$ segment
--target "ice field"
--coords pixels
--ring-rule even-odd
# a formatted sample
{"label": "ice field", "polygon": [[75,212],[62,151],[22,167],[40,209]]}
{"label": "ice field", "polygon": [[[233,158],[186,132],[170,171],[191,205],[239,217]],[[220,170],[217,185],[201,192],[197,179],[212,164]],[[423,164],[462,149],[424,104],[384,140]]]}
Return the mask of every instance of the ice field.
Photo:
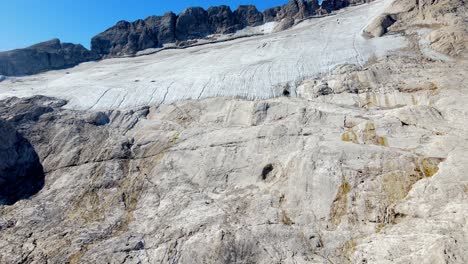
{"label": "ice field", "polygon": [[69,100],[68,108],[88,110],[113,109],[121,109],[147,105],[153,105],[186,99],[194,99],[218,96],[228,96],[255,99],[269,98],[281,95],[284,85],[289,83],[294,95],[294,85],[302,79],[330,71],[334,66],[345,63],[363,64],[372,56],[381,56],[390,51],[407,45],[404,37],[393,35],[375,39],[365,39],[361,34],[362,30],[375,16],[379,15],[393,0],[379,0],[372,3],[345,9],[331,16],[306,20],[286,31],[230,41],[178,50],[165,50],[155,54],[130,58],[116,58],[82,64],[70,69],[48,72],[31,76],[10,78],[0,83],[0,97],[17,96],[45,95]]}

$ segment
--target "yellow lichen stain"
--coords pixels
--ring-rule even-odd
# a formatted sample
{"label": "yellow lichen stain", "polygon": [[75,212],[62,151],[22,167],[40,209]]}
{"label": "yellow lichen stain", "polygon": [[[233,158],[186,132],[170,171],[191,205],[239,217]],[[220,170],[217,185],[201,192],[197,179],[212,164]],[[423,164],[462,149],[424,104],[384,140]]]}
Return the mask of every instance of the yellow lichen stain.
{"label": "yellow lichen stain", "polygon": [[409,175],[408,175],[403,172],[397,172],[399,171],[388,174],[384,177],[383,182],[383,190],[387,197],[387,201],[389,205],[393,204],[404,199],[409,192],[412,186],[418,179],[414,179]]}
{"label": "yellow lichen stain", "polygon": [[286,225],[290,226],[294,224],[293,220],[288,216],[285,210],[282,210],[281,213],[281,222]]}
{"label": "yellow lichen stain", "polygon": [[385,101],[385,107],[391,107],[391,104],[389,99],[388,94],[385,93],[384,97]]}
{"label": "yellow lichen stain", "polygon": [[171,142],[170,140],[168,144],[169,146],[167,147],[172,147],[177,141],[179,138],[179,133],[175,133],[175,134],[171,140]]}
{"label": "yellow lichen stain", "polygon": [[375,228],[375,232],[378,233],[380,233],[383,229],[385,227],[385,223],[381,222],[382,223],[378,223]]}
{"label": "yellow lichen stain", "polygon": [[81,249],[80,251],[74,253],[69,257],[68,262],[70,264],[76,264],[80,263],[81,259],[87,250],[86,248],[85,250]]}
{"label": "yellow lichen stain", "polygon": [[[79,217],[87,222],[98,220],[104,217],[105,209],[118,203],[124,202],[125,212],[118,224],[113,228],[111,236],[113,237],[118,236],[128,231],[130,223],[134,220],[134,212],[137,208],[138,201],[141,194],[141,189],[145,183],[144,179],[151,171],[164,157],[170,148],[173,147],[178,139],[179,134],[177,132],[165,145],[162,149],[160,145],[156,144],[143,152],[142,159],[136,160],[131,160],[124,165],[123,171],[127,171],[127,175],[119,184],[117,195],[109,196],[102,200],[94,190],[89,190],[79,197],[70,212],[69,217],[73,219]],[[82,257],[88,250],[88,246],[97,242],[97,240],[81,248],[81,250],[73,254],[69,258],[69,263],[80,263]],[[102,173],[95,172],[96,176],[102,175]],[[136,176],[132,176],[136,172]]]}
{"label": "yellow lichen stain", "polygon": [[431,177],[435,175],[439,170],[439,165],[441,161],[440,159],[434,158],[423,158],[421,161],[422,172],[423,172],[424,177]]}
{"label": "yellow lichen stain", "polygon": [[418,105],[418,103],[414,95],[412,94],[411,96],[413,106],[414,105]]}
{"label": "yellow lichen stain", "polygon": [[352,256],[356,251],[357,244],[356,241],[358,239],[354,238],[345,242],[341,248],[342,255],[344,258],[345,263],[351,263],[351,260]]}
{"label": "yellow lichen stain", "polygon": [[104,208],[102,208],[100,199],[98,195],[95,190],[90,190],[86,192],[71,206],[72,210],[70,211],[69,216],[71,219],[75,219],[79,218],[83,219],[87,223],[89,223],[104,220]]}
{"label": "yellow lichen stain", "polygon": [[347,213],[348,197],[351,187],[345,180],[343,176],[342,183],[339,188],[336,196],[333,202],[330,212],[330,216],[331,222],[334,226],[338,226],[341,222],[342,221],[342,217]]}
{"label": "yellow lichen stain", "polygon": [[342,134],[342,141],[347,142],[358,143],[358,137],[356,133],[351,129],[349,129],[349,130]]}
{"label": "yellow lichen stain", "polygon": [[389,146],[386,138],[384,137],[377,136],[377,142],[376,140],[377,145],[381,145],[382,146],[387,147]]}
{"label": "yellow lichen stain", "polygon": [[142,180],[150,174],[152,169],[164,158],[169,149],[173,147],[177,141],[179,137],[179,133],[175,133],[167,144],[157,155],[153,156],[146,154],[147,152],[153,153],[154,150],[151,148],[146,151],[143,156],[148,158],[138,161],[131,161],[134,162],[138,162],[136,166],[139,170],[137,176],[134,178],[128,177],[121,183],[120,188],[123,192],[122,191],[123,199],[125,204],[126,214],[123,220],[120,224],[115,231],[118,235],[127,231],[128,231],[128,225],[132,222],[134,218],[133,214],[136,209],[138,203],[139,197],[141,193],[140,190],[144,181]]}
{"label": "yellow lichen stain", "polygon": [[377,97],[376,93],[372,93],[372,104],[375,106],[379,106],[378,98]]}

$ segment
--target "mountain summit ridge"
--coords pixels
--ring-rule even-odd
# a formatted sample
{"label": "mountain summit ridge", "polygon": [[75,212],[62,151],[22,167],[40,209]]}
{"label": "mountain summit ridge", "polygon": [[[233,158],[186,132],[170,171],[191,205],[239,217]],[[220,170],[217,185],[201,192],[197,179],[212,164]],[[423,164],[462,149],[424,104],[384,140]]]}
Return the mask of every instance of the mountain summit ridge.
{"label": "mountain summit ridge", "polygon": [[[320,6],[317,0],[290,0],[286,5],[266,9],[262,14],[254,5],[241,5],[233,12],[230,7],[225,5],[211,7],[206,10],[200,7],[188,7],[178,15],[170,11],[161,16],[152,16],[132,22],[122,21],[117,22],[114,26],[93,37],[91,41],[91,51],[79,44],[61,43],[58,39],[49,40],[23,49],[18,49],[10,51],[0,52],[0,75],[10,76],[29,75],[51,70],[61,69],[75,66],[79,63],[124,55],[133,55],[142,50],[161,47],[165,44],[174,43],[178,45],[185,45],[185,42],[206,37],[212,34],[229,34],[250,26],[258,26],[268,22],[279,21],[286,19],[303,19],[311,15],[329,13],[353,4],[369,2],[369,0],[324,0]],[[47,50],[41,49],[44,44],[48,46]]]}

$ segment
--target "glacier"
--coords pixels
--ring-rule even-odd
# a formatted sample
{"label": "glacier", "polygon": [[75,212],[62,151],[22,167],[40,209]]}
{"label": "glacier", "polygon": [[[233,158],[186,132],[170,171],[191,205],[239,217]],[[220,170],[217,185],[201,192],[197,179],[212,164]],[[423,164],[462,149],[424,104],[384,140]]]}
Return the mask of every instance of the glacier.
{"label": "glacier", "polygon": [[285,87],[289,87],[291,95],[295,96],[295,88],[301,80],[321,74],[327,74],[336,66],[342,64],[354,64],[361,65],[374,56],[379,57],[407,45],[405,37],[397,35],[389,35],[381,38],[367,39],[362,36],[362,31],[373,18],[380,14],[393,1],[389,0],[379,0],[372,3],[347,8],[327,17],[308,19],[285,31],[183,49],[164,50],[155,54],[135,57],[106,59],[102,61],[83,63],[71,69],[53,71],[31,76],[9,78],[0,84],[0,99],[13,96],[24,97],[35,95],[44,95],[68,100],[67,108],[85,110],[125,109],[148,105],[155,105],[188,99],[197,99],[222,96],[250,99],[263,99],[281,96]]}

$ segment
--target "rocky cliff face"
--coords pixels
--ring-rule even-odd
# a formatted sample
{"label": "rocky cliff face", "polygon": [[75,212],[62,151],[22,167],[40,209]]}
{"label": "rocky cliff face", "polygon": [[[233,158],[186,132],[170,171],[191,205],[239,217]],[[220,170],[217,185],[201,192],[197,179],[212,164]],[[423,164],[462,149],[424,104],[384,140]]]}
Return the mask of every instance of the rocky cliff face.
{"label": "rocky cliff face", "polygon": [[4,121],[0,119],[0,132],[1,136],[0,141],[1,146],[0,153],[0,205],[12,204],[21,199],[27,198],[37,193],[43,187],[44,181],[44,174],[37,155],[34,149],[26,139],[19,135],[13,127]]}
{"label": "rocky cliff face", "polygon": [[149,17],[144,20],[139,20],[132,23],[124,21],[118,22],[116,26],[107,30],[99,35],[98,37],[94,37],[91,42],[92,50],[98,54],[102,55],[105,54],[132,53],[136,50],[140,50],[158,46],[167,43],[174,42],[176,38],[176,27],[175,29],[176,16],[174,13],[170,12],[160,17],[155,16]]}
{"label": "rocky cliff face", "polygon": [[13,51],[0,52],[0,75],[14,76],[17,75],[26,75],[33,74],[48,70],[61,69],[73,66],[86,61],[96,60],[100,58],[96,53],[89,51],[81,45],[79,45],[68,43],[62,43],[57,39],[37,44],[24,49],[13,50]]}

